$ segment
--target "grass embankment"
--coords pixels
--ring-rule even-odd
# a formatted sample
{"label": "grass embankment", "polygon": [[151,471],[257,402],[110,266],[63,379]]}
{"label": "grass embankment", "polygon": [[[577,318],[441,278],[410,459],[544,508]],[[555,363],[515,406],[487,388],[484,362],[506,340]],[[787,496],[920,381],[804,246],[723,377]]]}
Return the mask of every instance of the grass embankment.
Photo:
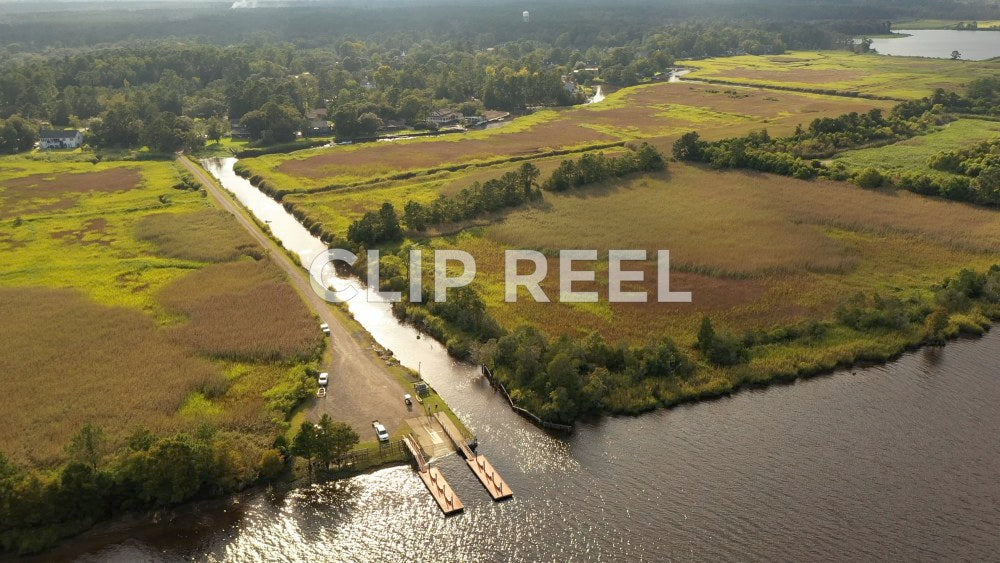
{"label": "grass embankment", "polygon": [[[0,361],[2,395],[0,449],[16,467],[8,509],[0,534],[5,549],[34,549],[120,510],[176,503],[192,497],[242,488],[257,481],[267,470],[265,459],[278,459],[271,443],[283,432],[289,412],[316,385],[306,370],[318,357],[324,341],[314,319],[275,265],[229,215],[215,208],[202,191],[190,189],[172,162],[89,162],[49,155],[42,159],[11,157],[0,160],[0,250],[5,258],[0,273],[0,335],[6,346]],[[66,448],[73,436],[88,423],[103,430],[93,477],[96,489],[57,510],[46,499],[68,494],[65,470],[80,471]],[[111,481],[136,490],[106,488]],[[149,439],[134,440],[140,431],[150,431]],[[177,482],[171,471],[188,472]]]}
{"label": "grass embankment", "polygon": [[725,57],[679,62],[695,70],[685,77],[691,79],[715,80],[755,86],[787,88],[853,95],[859,94],[902,99],[918,99],[928,95],[937,88],[959,92],[972,79],[987,76],[1000,76],[1000,67],[988,61],[957,61],[911,57],[887,57],[874,54],[855,54],[845,51],[798,51],[776,56],[749,56]]}
{"label": "grass embankment", "polygon": [[1000,136],[1000,123],[977,119],[959,119],[934,132],[885,146],[865,149],[846,151],[836,156],[833,160],[844,164],[855,171],[867,168],[875,168],[887,173],[904,172],[916,172],[932,175],[948,175],[948,173],[933,169],[927,164],[930,158],[942,152],[967,148]]}
{"label": "grass embankment", "polygon": [[766,126],[778,132],[790,132],[798,124],[820,116],[831,116],[852,111],[864,112],[874,107],[888,108],[891,104],[883,101],[855,100],[805,93],[719,87],[714,85],[658,83],[619,90],[601,103],[559,110],[548,110],[517,119],[501,128],[437,137],[332,147],[242,160],[250,175],[260,176],[270,191],[285,194],[328,190],[332,187],[363,189],[425,182],[448,173],[478,172],[467,168],[502,165],[506,162],[552,157],[557,152],[567,152],[643,138],[674,138],[688,130],[697,129],[707,138],[740,134]]}

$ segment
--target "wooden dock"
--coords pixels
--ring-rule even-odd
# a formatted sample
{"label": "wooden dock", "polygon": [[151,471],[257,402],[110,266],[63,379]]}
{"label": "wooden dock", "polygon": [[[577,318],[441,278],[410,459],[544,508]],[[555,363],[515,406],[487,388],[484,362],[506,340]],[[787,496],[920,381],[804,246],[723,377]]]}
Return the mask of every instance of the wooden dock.
{"label": "wooden dock", "polygon": [[469,448],[465,438],[451,420],[442,413],[435,413],[434,415],[446,433],[465,459],[470,468],[490,494],[494,501],[503,500],[512,497],[513,492],[485,456],[476,454]]}
{"label": "wooden dock", "polygon": [[457,495],[447,482],[443,475],[438,468],[430,467],[424,458],[418,445],[407,435],[403,440],[405,445],[409,449],[417,464],[418,474],[444,514],[448,516],[462,512],[465,507]]}

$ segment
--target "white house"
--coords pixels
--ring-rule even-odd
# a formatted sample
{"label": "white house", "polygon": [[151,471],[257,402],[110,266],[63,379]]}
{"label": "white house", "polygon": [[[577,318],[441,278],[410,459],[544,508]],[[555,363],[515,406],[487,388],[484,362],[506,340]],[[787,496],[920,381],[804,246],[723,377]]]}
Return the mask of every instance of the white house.
{"label": "white house", "polygon": [[431,113],[428,117],[428,121],[440,127],[443,126],[458,123],[463,116],[459,113],[450,109],[439,109]]}
{"label": "white house", "polygon": [[76,148],[80,147],[83,142],[83,135],[81,131],[77,130],[41,130],[39,145],[41,149],[57,149]]}

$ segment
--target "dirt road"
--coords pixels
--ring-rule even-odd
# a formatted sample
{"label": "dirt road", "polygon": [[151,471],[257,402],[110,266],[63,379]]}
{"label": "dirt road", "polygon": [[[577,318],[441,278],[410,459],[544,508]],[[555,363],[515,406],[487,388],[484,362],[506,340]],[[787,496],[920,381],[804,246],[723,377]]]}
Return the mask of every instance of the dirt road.
{"label": "dirt road", "polygon": [[362,332],[355,334],[345,326],[329,304],[313,291],[306,271],[290,258],[277,243],[264,234],[243,208],[198,165],[183,156],[178,159],[202,184],[223,209],[233,214],[239,222],[269,254],[273,262],[286,272],[289,280],[309,307],[330,329],[329,345],[322,361],[330,377],[327,397],[311,399],[309,419],[316,420],[325,413],[337,420],[349,423],[359,434],[362,440],[374,439],[371,420],[379,419],[392,434],[408,416],[412,416],[403,403],[404,389],[385,364],[372,350],[369,336]]}

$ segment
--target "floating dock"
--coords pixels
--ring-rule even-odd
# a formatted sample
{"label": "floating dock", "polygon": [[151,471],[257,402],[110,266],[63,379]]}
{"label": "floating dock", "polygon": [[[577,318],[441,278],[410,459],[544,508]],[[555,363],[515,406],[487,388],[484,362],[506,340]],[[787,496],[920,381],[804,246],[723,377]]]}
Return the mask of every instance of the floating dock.
{"label": "floating dock", "polygon": [[484,455],[477,455],[469,448],[464,437],[451,420],[442,413],[434,413],[435,417],[465,459],[470,468],[490,494],[494,501],[499,501],[512,497],[512,491],[496,470]]}
{"label": "floating dock", "polygon": [[424,458],[419,448],[409,435],[402,440],[410,451],[417,463],[418,474],[444,514],[448,516],[462,512],[465,507],[457,495],[447,482],[443,475],[438,468],[430,467]]}

